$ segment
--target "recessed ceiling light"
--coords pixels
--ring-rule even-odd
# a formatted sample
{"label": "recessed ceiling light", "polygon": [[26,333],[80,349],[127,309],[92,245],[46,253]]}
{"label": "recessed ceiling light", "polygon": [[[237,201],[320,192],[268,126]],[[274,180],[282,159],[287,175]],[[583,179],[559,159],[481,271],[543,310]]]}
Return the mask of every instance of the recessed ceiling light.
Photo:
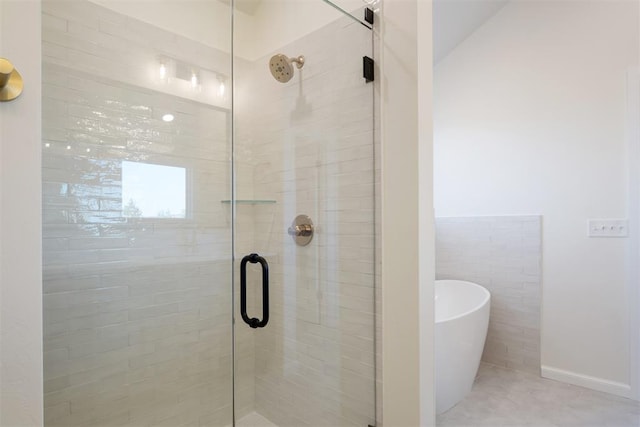
{"label": "recessed ceiling light", "polygon": [[162,115],[162,120],[166,122],[172,122],[174,119],[174,115],[169,113]]}

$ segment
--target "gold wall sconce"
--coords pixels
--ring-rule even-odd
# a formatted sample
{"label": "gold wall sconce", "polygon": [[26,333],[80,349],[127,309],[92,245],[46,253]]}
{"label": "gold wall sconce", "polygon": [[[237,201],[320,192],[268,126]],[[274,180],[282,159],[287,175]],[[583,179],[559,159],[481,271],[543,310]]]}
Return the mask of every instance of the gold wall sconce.
{"label": "gold wall sconce", "polygon": [[4,58],[0,58],[0,102],[4,102],[11,101],[18,97],[22,93],[23,87],[23,81],[21,76],[10,61]]}

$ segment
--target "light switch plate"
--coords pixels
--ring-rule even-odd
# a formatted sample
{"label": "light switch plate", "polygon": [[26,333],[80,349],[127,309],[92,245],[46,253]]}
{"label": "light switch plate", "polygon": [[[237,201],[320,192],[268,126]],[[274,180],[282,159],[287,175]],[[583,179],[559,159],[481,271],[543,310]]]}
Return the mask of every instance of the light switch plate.
{"label": "light switch plate", "polygon": [[624,219],[592,219],[588,221],[588,237],[628,237],[628,220]]}

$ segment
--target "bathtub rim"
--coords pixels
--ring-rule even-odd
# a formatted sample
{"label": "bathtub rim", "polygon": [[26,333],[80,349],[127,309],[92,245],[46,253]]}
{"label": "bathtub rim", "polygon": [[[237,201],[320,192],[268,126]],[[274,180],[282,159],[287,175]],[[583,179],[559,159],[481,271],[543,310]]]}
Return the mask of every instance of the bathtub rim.
{"label": "bathtub rim", "polygon": [[[442,320],[435,319],[435,311],[434,314],[434,324],[441,324],[459,319],[469,315],[481,309],[491,301],[491,295],[490,291],[483,286],[474,282],[462,280],[454,279],[436,279],[434,282],[434,294],[435,292],[435,287],[438,282],[453,282],[462,283],[466,285],[471,285],[475,287],[480,288],[484,293],[484,297],[480,303],[472,309],[468,310],[457,315],[448,317]],[[434,295],[434,304],[436,299]]]}

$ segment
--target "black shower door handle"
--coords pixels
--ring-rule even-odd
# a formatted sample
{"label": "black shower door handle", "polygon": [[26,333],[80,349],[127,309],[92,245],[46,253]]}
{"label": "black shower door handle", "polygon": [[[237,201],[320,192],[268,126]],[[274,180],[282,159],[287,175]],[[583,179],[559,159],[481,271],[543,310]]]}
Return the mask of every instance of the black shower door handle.
{"label": "black shower door handle", "polygon": [[[240,291],[241,315],[244,322],[248,324],[252,328],[262,328],[267,325],[269,318],[269,270],[267,261],[262,257],[254,253],[244,257],[241,262],[240,269]],[[262,320],[255,318],[250,318],[247,313],[247,301],[246,297],[247,293],[246,287],[247,287],[246,281],[247,275],[246,270],[246,266],[248,262],[253,264],[257,263],[261,263],[262,273],[263,309],[263,316]]]}

